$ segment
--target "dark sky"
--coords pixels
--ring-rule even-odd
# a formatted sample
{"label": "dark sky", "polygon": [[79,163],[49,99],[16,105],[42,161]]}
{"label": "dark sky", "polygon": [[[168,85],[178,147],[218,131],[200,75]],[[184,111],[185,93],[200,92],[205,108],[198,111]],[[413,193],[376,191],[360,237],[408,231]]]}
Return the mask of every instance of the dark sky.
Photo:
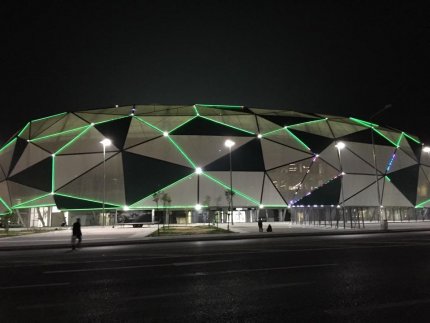
{"label": "dark sky", "polygon": [[76,111],[120,104],[182,104],[205,103],[241,105],[350,116],[369,120],[370,116],[388,104],[393,106],[375,117],[374,122],[391,126],[419,136],[430,144],[430,15],[423,2],[407,1],[257,1],[199,1],[179,1],[175,4],[165,1],[119,1],[115,4],[105,1],[57,1],[2,2],[2,70],[2,114],[0,128],[0,144],[29,120],[65,111]]}

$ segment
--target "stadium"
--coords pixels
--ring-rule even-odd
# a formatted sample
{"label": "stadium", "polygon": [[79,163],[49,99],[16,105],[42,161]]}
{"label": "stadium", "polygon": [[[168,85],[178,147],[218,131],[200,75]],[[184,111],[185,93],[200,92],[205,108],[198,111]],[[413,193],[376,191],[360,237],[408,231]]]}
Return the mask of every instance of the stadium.
{"label": "stadium", "polygon": [[346,227],[357,227],[367,222],[394,221],[420,221],[430,219],[430,148],[423,145],[417,137],[395,129],[355,118],[236,106],[195,104],[187,106],[137,105],[63,113],[30,121],[0,149],[0,212],[2,216],[13,215],[20,224],[30,227],[67,225],[79,216],[84,225],[109,225],[138,219],[142,222],[184,223],[207,222],[255,222],[259,217],[267,220]]}

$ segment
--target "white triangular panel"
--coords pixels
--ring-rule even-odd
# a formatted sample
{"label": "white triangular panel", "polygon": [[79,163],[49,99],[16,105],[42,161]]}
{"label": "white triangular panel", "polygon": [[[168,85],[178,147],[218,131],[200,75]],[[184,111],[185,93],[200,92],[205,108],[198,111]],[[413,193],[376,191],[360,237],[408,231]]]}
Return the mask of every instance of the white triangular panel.
{"label": "white triangular panel", "polygon": [[9,191],[6,180],[2,182],[0,182],[0,198],[2,198],[5,203],[9,206],[11,206],[11,202],[9,192]]}
{"label": "white triangular panel", "polygon": [[416,160],[417,160],[417,158],[414,152],[405,136],[403,135],[399,143],[399,145],[400,149],[404,151],[410,157]]}
{"label": "white triangular panel", "polygon": [[53,116],[32,121],[31,122],[29,129],[30,129],[30,135],[31,139],[35,138],[36,137],[41,133],[43,132],[56,123],[61,121],[66,115],[65,113],[59,115]]}
{"label": "white triangular panel", "polygon": [[11,176],[12,176],[39,162],[49,157],[50,155],[49,153],[34,145],[33,144],[29,143],[25,149],[19,160],[12,171],[10,175]]}
{"label": "white triangular panel", "polygon": [[[191,136],[173,135],[172,138],[195,164],[196,166],[203,167],[224,156],[229,154],[229,150],[224,144],[227,137],[219,136]],[[236,143],[232,148],[232,152],[233,152],[245,144],[254,139],[253,137],[228,137]],[[184,166],[190,166],[189,163]]]}
{"label": "white triangular panel", "polygon": [[88,122],[89,123],[95,123],[95,124],[103,122],[111,121],[122,118],[125,116],[109,114],[97,113],[91,113],[79,112],[75,114],[77,115]]}
{"label": "white triangular panel", "polygon": [[[103,146],[100,142],[105,139],[104,135],[99,132],[95,127],[91,127],[91,128],[87,130],[75,140],[69,144],[65,146],[65,148],[60,151],[59,155],[82,153],[96,153],[103,152]],[[105,148],[106,152],[118,151],[118,148],[115,147],[113,143]]]}
{"label": "white triangular panel", "polygon": [[159,129],[164,132],[165,131],[169,132],[180,126],[196,117],[192,116],[177,116],[173,117],[157,116],[139,116],[139,118],[147,122],[151,125],[156,127]]}
{"label": "white triangular panel", "polygon": [[45,130],[37,134],[36,138],[60,133],[65,131],[69,131],[73,129],[84,127],[89,125],[89,123],[83,120],[72,113],[68,113],[68,114]]}
{"label": "white triangular panel", "polygon": [[404,152],[402,150],[398,149],[395,154],[395,156],[392,161],[391,166],[386,168],[388,173],[391,173],[410,166],[418,164],[417,163],[417,162]]}
{"label": "white triangular panel", "polygon": [[336,138],[345,136],[362,130],[367,129],[363,126],[357,125],[358,124],[353,124],[342,122],[328,121],[331,128],[335,137]]}
{"label": "white triangular panel", "polygon": [[390,182],[387,180],[385,180],[382,198],[382,205],[385,207],[391,206],[402,207],[413,207],[413,206],[409,200]]}
{"label": "white triangular panel", "polygon": [[13,206],[19,204],[26,202],[35,198],[43,196],[47,194],[47,192],[43,191],[14,182],[10,181],[8,181],[8,185],[11,199],[11,203]]}
{"label": "white triangular panel", "polygon": [[424,168],[425,167],[421,167],[419,173],[418,185],[417,190],[417,199],[416,204],[418,205],[423,202],[430,199],[430,177],[425,173]]}
{"label": "white triangular panel", "polygon": [[346,173],[370,174],[374,174],[375,170],[373,166],[368,164],[353,153],[347,148],[339,151],[340,158],[342,165],[342,171]]}
{"label": "white triangular panel", "polygon": [[[345,206],[375,206],[379,207],[378,196],[377,188],[376,184],[373,184],[362,191],[356,195],[348,199],[345,198]],[[342,201],[342,195],[341,193],[340,202]],[[382,192],[381,187],[380,188],[380,192]],[[345,184],[346,187],[349,184]]]}
{"label": "white triangular panel", "polygon": [[265,176],[264,181],[264,185],[261,204],[265,205],[266,206],[287,206],[287,204],[279,193],[274,186],[272,182],[268,176]]}
{"label": "white triangular panel", "polygon": [[208,118],[224,124],[251,132],[256,133],[258,132],[258,130],[255,116],[251,115],[225,115],[221,116],[211,116]]}
{"label": "white triangular panel", "polygon": [[[364,189],[376,181],[375,175],[359,175],[345,174],[342,179],[342,188],[345,200],[349,198],[358,192]],[[380,183],[380,191],[382,195],[382,183]],[[377,200],[377,194],[376,196],[376,202]]]}
{"label": "white triangular panel", "polygon": [[260,117],[257,117],[258,126],[259,130],[259,133],[264,135],[264,134],[275,131],[284,129],[279,125]]}
{"label": "white triangular panel", "polygon": [[14,140],[10,145],[5,148],[2,148],[1,152],[0,150],[0,166],[5,174],[6,174],[6,176],[9,171],[10,166],[14,151],[16,143],[16,140]]}
{"label": "white triangular panel", "polygon": [[[169,196],[171,200],[170,205],[166,205],[169,207],[176,208],[193,208],[197,204],[198,194],[198,176],[193,174],[184,178],[170,186],[163,189],[160,196],[165,193]],[[158,206],[151,195],[137,202],[132,205],[133,208],[155,208]],[[160,197],[158,204],[159,209],[163,208],[163,202]],[[200,198],[200,205],[202,202],[202,198]]]}
{"label": "white triangular panel", "polygon": [[[69,155],[62,156],[60,155],[55,157],[55,190],[56,190],[74,179],[80,176],[95,166],[103,163],[103,153],[99,153],[97,154],[91,154]],[[107,160],[116,153],[106,153],[105,159]]]}
{"label": "white triangular panel", "polygon": [[306,153],[300,150],[293,149],[265,139],[261,139],[261,144],[263,153],[264,161],[266,169],[270,169],[284,165],[289,164],[296,161],[312,157],[312,154]]}
{"label": "white triangular panel", "polygon": [[160,136],[163,134],[159,131],[149,126],[143,122],[136,118],[132,118],[126,139],[124,146],[126,148],[142,143]]}
{"label": "white triangular panel", "polygon": [[[228,207],[228,201],[226,197],[226,192],[229,192],[229,182],[221,184],[222,182],[218,179],[221,173],[227,173],[222,175],[222,177],[226,177],[229,172],[212,172],[216,176],[212,176],[213,180],[204,175],[200,176],[199,187],[199,195],[202,201],[203,201],[209,197],[210,201],[212,207]],[[244,198],[238,194],[233,195],[233,207],[253,207],[258,206],[259,203],[254,203]]]}
{"label": "white triangular panel", "polygon": [[161,137],[147,142],[131,148],[126,150],[126,151],[145,156],[161,160],[180,165],[188,167],[192,166],[188,160],[184,156],[176,146],[172,143],[168,137]]}
{"label": "white triangular panel", "polygon": [[337,148],[335,147],[336,143],[334,142],[333,142],[319,154],[319,158],[323,159],[326,162],[335,168],[340,171],[341,167],[340,166],[339,156]]}
{"label": "white triangular panel", "polygon": [[289,127],[290,129],[297,130],[329,138],[333,138],[333,134],[325,120],[320,120],[322,121],[318,121],[306,122],[301,124],[290,126]]}
{"label": "white triangular panel", "polygon": [[48,195],[43,197],[42,197],[33,201],[31,201],[20,206],[20,208],[25,208],[47,206],[54,206],[55,204],[54,196],[51,194]]}
{"label": "white triangular panel", "polygon": [[54,153],[55,153],[59,150],[64,146],[70,142],[85,130],[85,128],[80,128],[82,129],[79,129],[58,135],[51,136],[46,138],[41,137],[32,141],[33,144],[46,150],[53,154]]}

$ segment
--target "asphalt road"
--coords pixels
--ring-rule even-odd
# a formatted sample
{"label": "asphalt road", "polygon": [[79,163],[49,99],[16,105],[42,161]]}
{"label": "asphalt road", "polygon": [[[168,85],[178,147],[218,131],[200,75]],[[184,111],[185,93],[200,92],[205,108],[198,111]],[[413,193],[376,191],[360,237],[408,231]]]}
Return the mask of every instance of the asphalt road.
{"label": "asphalt road", "polygon": [[78,250],[54,249],[0,252],[0,321],[5,322],[429,322],[430,313],[430,233],[425,232],[410,233],[368,234],[338,236],[306,237],[165,243],[123,246],[89,247]]}

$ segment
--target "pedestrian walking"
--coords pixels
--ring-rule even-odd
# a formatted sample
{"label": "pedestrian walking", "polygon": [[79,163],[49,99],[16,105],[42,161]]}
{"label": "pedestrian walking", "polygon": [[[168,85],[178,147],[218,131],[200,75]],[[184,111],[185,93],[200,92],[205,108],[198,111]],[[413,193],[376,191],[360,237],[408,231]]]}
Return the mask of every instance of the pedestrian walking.
{"label": "pedestrian walking", "polygon": [[259,218],[258,222],[259,232],[263,232],[263,223],[262,218]]}
{"label": "pedestrian walking", "polygon": [[[71,246],[72,244],[72,250],[75,250],[77,246],[79,248],[81,244],[82,238],[81,226],[80,222],[80,218],[77,218],[75,223],[73,224],[72,233]],[[76,240],[78,241],[76,244]]]}

